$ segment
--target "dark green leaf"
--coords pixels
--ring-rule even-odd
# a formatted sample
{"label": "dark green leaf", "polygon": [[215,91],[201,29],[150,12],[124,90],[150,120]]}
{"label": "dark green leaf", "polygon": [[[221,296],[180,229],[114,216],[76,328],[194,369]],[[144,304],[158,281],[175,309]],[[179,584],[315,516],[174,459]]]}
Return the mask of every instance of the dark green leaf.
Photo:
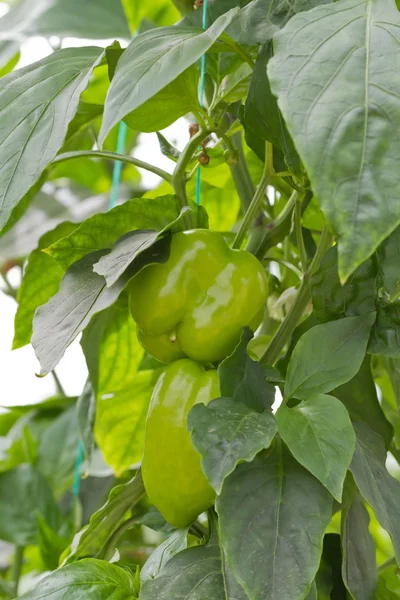
{"label": "dark green leaf", "polygon": [[[8,75],[3,78],[0,94],[0,107],[3,125],[0,138],[0,161],[3,165],[2,176],[2,191],[0,195],[0,229],[3,229],[9,220],[15,207],[39,179],[44,170],[54,158],[64,142],[68,127],[77,110],[80,95],[87,85],[94,68],[99,62],[103,53],[101,48],[89,47],[61,49],[44,59]],[[54,114],[58,115],[56,120]]]}
{"label": "dark green leaf", "polygon": [[295,461],[281,443],[277,443],[272,453],[267,457],[256,457],[253,462],[240,464],[226,480],[221,495],[217,500],[217,509],[220,519],[221,540],[234,576],[243,587],[250,600],[302,600],[310,589],[320,562],[323,535],[332,515],[332,501],[329,493],[317,480]]}
{"label": "dark green leaf", "polygon": [[275,390],[274,386],[267,382],[265,376],[262,366],[257,362],[251,359],[247,353],[247,345],[254,335],[249,328],[244,328],[241,339],[234,352],[221,363],[218,370],[220,385],[221,395],[242,403],[259,412],[270,408],[274,402]]}
{"label": "dark green leaf", "polygon": [[51,490],[45,478],[33,466],[25,464],[17,467],[0,475],[0,539],[22,546],[33,544],[37,544],[37,528],[36,513],[39,512],[52,528],[57,530],[60,524],[61,515],[53,497]]}
{"label": "dark green leaf", "polygon": [[378,306],[376,321],[374,325],[368,347],[368,353],[395,358],[400,358],[400,302],[398,302],[384,306]]}
{"label": "dark green leaf", "polygon": [[400,258],[400,228],[397,228],[380,246],[377,253],[378,265],[378,285],[380,289],[378,290],[382,295],[382,288],[390,299],[394,300],[400,295],[400,280],[398,267]]}
{"label": "dark green leaf", "polygon": [[133,479],[126,483],[113,488],[105,505],[91,516],[89,524],[80,532],[76,535],[72,543],[70,552],[65,558],[65,563],[70,563],[88,556],[95,557],[100,556],[104,548],[105,543],[118,528],[127,512],[131,510],[142,498],[145,492],[141,475],[139,471]]}
{"label": "dark green leaf", "polygon": [[156,94],[197,61],[212,45],[226,28],[237,11],[233,10],[218,19],[206,32],[202,30],[188,27],[169,27],[152,29],[134,38],[119,61],[107,96],[103,121],[99,139],[101,145],[113,126]]}
{"label": "dark green leaf", "polygon": [[94,447],[94,428],[96,413],[96,400],[92,385],[89,379],[87,381],[84,388],[79,398],[78,398],[76,407],[79,433],[80,438],[83,444],[86,457],[89,464],[90,464]]}
{"label": "dark green leaf", "polygon": [[393,429],[389,422],[386,418],[378,399],[376,387],[371,373],[370,362],[370,357],[366,356],[357,374],[349,381],[345,384],[337,388],[332,392],[346,407],[353,422],[364,422],[374,431],[380,435],[384,440],[386,447],[389,448],[393,435]]}
{"label": "dark green leaf", "polygon": [[295,173],[299,173],[300,169],[300,161],[278,107],[275,96],[272,94],[266,70],[268,61],[272,55],[272,46],[269,44],[260,49],[252,76],[249,92],[244,107],[242,121],[249,143],[252,135],[262,139],[261,140],[270,142],[283,151],[288,168]]}
{"label": "dark green leaf", "polygon": [[345,284],[341,285],[338,274],[337,247],[334,246],[324,255],[318,268],[311,278],[311,294],[315,313],[320,321],[328,321],[345,317],[361,315],[372,312],[375,308],[374,298],[375,294],[375,284],[376,268],[373,260],[368,260],[359,267],[348,279]]}
{"label": "dark green leaf", "polygon": [[153,551],[141,570],[140,575],[140,579],[142,587],[146,581],[151,580],[157,577],[164,566],[175,554],[187,548],[187,529],[175,531],[161,544]]}
{"label": "dark green leaf", "polygon": [[21,596],[21,600],[57,600],[64,598],[70,600],[81,600],[83,596],[90,597],[94,600],[127,600],[133,600],[137,598],[134,579],[128,571],[118,566],[103,561],[92,559],[85,559],[56,570],[45,578],[31,591]]}
{"label": "dark green leaf", "polygon": [[40,513],[36,513],[38,536],[38,543],[40,554],[45,566],[49,570],[54,570],[58,568],[59,564],[59,560],[62,553],[68,545],[70,541],[70,537],[65,537],[61,535],[50,526]]}
{"label": "dark green leaf", "polygon": [[37,308],[48,301],[58,290],[64,272],[54,259],[43,251],[51,244],[61,238],[71,233],[77,227],[73,223],[65,222],[59,225],[53,230],[41,237],[37,249],[30,254],[18,294],[18,306],[14,323],[14,330],[13,349],[19,348],[29,343],[32,335],[32,321]]}
{"label": "dark green leaf", "polygon": [[400,505],[398,501],[400,494],[400,483],[389,474],[385,466],[386,454],[382,438],[377,434],[369,429],[367,425],[359,423],[355,427],[357,437],[356,450],[350,467],[357,485],[363,497],[371,505],[380,524],[390,534],[398,561],[400,560]]}
{"label": "dark green leaf", "polygon": [[247,405],[240,403],[229,398],[220,398],[210,402],[207,406],[203,404],[196,404],[191,410],[188,417],[188,428],[191,432],[193,446],[202,454],[202,468],[215,491],[219,494],[226,476],[233,472],[239,461],[252,461],[258,452],[269,447],[277,431],[276,421],[271,412],[258,413],[253,410]]}
{"label": "dark green leaf", "polygon": [[341,402],[332,396],[320,394],[312,397],[291,408],[284,406],[278,409],[276,416],[280,436],[288,447],[296,460],[315,476],[330,491],[337,501],[341,503],[343,485],[349,465],[353,457],[355,446],[355,434],[347,411]]}
{"label": "dark green leaf", "polygon": [[315,326],[301,337],[294,350],[289,363],[285,388],[285,396],[306,399],[315,394],[325,393],[346,382],[356,375],[363,361],[371,328],[375,320],[375,312],[359,317],[350,317]]}
{"label": "dark green leaf", "polygon": [[370,519],[367,511],[350,477],[345,487],[344,499],[342,509],[341,526],[342,548],[343,554],[342,573],[343,581],[355,600],[368,600],[373,597],[377,581],[375,544],[368,528]]}
{"label": "dark green leaf", "polygon": [[[296,15],[274,39],[275,57],[270,61],[268,71],[273,92],[277,95],[280,108],[310,177],[312,185],[321,206],[339,237],[339,277],[343,282],[371,255],[383,239],[395,229],[400,220],[400,206],[398,200],[400,189],[400,175],[397,167],[400,156],[400,143],[396,132],[400,123],[399,99],[400,87],[395,65],[400,52],[400,16],[394,0],[372,1],[346,0]],[[339,99],[333,104],[328,98]],[[389,62],[384,57],[393,57]]]}
{"label": "dark green leaf", "polygon": [[69,36],[96,39],[104,39],[116,37],[130,39],[130,34],[128,26],[120,0],[116,0],[110,4],[109,0],[98,0],[94,3],[90,0],[68,0],[67,4],[62,0],[36,0],[33,7],[30,0],[22,0],[0,20],[0,31],[4,32],[0,38],[21,40],[25,37],[38,36],[49,37],[53,35],[63,37]]}

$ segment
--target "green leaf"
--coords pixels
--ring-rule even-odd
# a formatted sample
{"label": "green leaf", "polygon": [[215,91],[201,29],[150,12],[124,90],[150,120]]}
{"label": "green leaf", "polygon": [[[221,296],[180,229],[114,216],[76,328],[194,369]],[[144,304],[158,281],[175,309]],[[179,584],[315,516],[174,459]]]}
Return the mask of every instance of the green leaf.
{"label": "green leaf", "polygon": [[94,68],[101,59],[103,52],[102,48],[89,47],[61,49],[42,60],[3,77],[0,93],[0,107],[3,125],[0,136],[0,161],[3,165],[0,200],[0,230],[4,227],[12,216],[13,210],[39,179],[43,171],[52,161],[63,144],[69,124],[77,111],[80,94],[86,87]]}
{"label": "green leaf", "polygon": [[64,491],[72,482],[79,438],[78,431],[77,413],[75,406],[73,406],[54,419],[41,436],[38,450],[37,467],[40,472],[45,475],[54,490],[58,492]]}
{"label": "green leaf", "polygon": [[193,213],[189,207],[184,207],[177,218],[166,226],[159,232],[147,229],[139,229],[128,233],[118,239],[109,254],[100,258],[99,262],[94,265],[93,270],[98,274],[103,276],[106,280],[108,287],[112,286],[125,272],[132,263],[141,263],[142,258],[147,262],[145,251],[150,251],[156,253],[157,243],[172,234],[184,230],[185,226],[184,220],[187,215]]}
{"label": "green leaf", "polygon": [[400,302],[398,301],[394,304],[389,304],[385,306],[378,306],[376,321],[374,325],[368,347],[369,353],[387,357],[400,358]]}
{"label": "green leaf", "polygon": [[86,457],[89,464],[90,465],[94,448],[94,428],[96,413],[96,400],[92,385],[88,379],[83,390],[77,401],[76,408],[80,440],[82,441]]}
{"label": "green leaf", "polygon": [[104,116],[99,140],[100,146],[111,129],[115,125],[127,115],[142,105],[175,79],[198,60],[212,45],[226,28],[237,10],[233,10],[220,17],[207,31],[186,27],[168,27],[152,29],[135,37],[127,48],[119,61],[107,95]]}
{"label": "green leaf", "polygon": [[2,37],[19,40],[25,37],[39,36],[50,37],[50,36],[87,38],[94,39],[121,38],[130,39],[130,33],[120,0],[114,2],[110,4],[109,0],[98,0],[94,3],[90,0],[69,0],[67,5],[63,0],[35,0],[34,7],[29,0],[21,0],[0,21],[0,31],[4,32]]}
{"label": "green leaf", "polygon": [[0,538],[20,546],[36,544],[38,534],[36,516],[36,512],[39,512],[52,528],[57,530],[61,521],[61,514],[56,504],[51,490],[45,478],[33,466],[25,464],[0,474]]}
{"label": "green leaf", "polygon": [[370,358],[367,354],[357,374],[345,384],[335,389],[332,393],[335,396],[344,404],[353,422],[364,422],[374,431],[380,435],[384,440],[386,448],[389,448],[391,442],[393,437],[393,429],[386,417],[379,401],[375,384],[371,371],[370,362]]}
{"label": "green leaf", "polygon": [[264,141],[268,141],[278,148],[283,151],[288,168],[295,173],[300,173],[300,161],[277,104],[276,97],[272,94],[266,70],[268,63],[272,55],[272,45],[269,44],[260,48],[252,76],[248,95],[244,106],[243,115],[241,120],[244,127],[249,145],[255,150],[251,141],[253,136]]}
{"label": "green leaf", "polygon": [[317,325],[308,331],[301,337],[294,350],[289,363],[285,388],[285,397],[294,397],[305,400],[313,395],[329,392],[336,387],[350,380],[358,372],[364,357],[371,328],[375,319],[375,312],[364,316],[343,318],[337,321]]}
{"label": "green leaf", "polygon": [[390,590],[387,586],[387,583],[383,575],[378,576],[378,581],[376,591],[374,598],[376,600],[398,600],[399,594]]}
{"label": "green leaf", "polygon": [[317,480],[295,461],[279,441],[272,452],[266,457],[258,456],[250,463],[241,463],[226,480],[221,495],[217,499],[217,509],[220,519],[221,541],[227,556],[228,563],[234,576],[244,589],[250,600],[302,600],[310,589],[320,562],[323,536],[332,514],[332,501],[329,493]]}
{"label": "green leaf", "polygon": [[[207,182],[206,179],[207,175],[212,180],[217,179],[221,174],[221,167],[219,166],[214,169],[210,167],[202,168],[201,175],[202,179],[201,184],[201,204],[206,211],[209,218],[209,225],[210,229],[223,232],[230,231],[235,224],[239,216],[240,210],[240,200],[236,191],[229,188],[229,179],[224,181],[222,187],[218,187]],[[188,184],[188,192],[194,199],[195,195],[195,177]]]}
{"label": "green leaf", "polygon": [[347,280],[345,284],[341,285],[338,273],[337,248],[335,245],[325,253],[316,272],[311,276],[311,293],[314,311],[320,321],[328,321],[339,318],[361,315],[375,311],[375,284],[376,268],[373,260],[368,260],[359,267]]}
{"label": "green leaf", "polygon": [[252,75],[252,68],[246,63],[242,63],[239,68],[232,72],[227,74],[222,80],[218,90],[217,98],[218,102],[225,102],[232,103],[238,101],[247,96],[249,88],[251,73]]}
{"label": "green leaf", "polygon": [[248,406],[228,398],[220,398],[210,402],[207,406],[200,404],[195,405],[191,410],[188,417],[188,427],[190,431],[193,445],[202,456],[201,466],[214,490],[219,494],[226,477],[232,473],[240,461],[252,461],[258,452],[269,447],[277,431],[277,427],[275,419],[271,412],[258,413],[253,410]]}
{"label": "green leaf", "polygon": [[[64,270],[87,254],[94,251],[112,247],[121,236],[135,229],[152,229],[159,231],[165,227],[179,216],[179,209],[177,199],[172,194],[150,199],[146,198],[140,198],[128,201],[116,207],[107,213],[98,213],[85,221],[70,235],[51,245],[48,252],[61,266]],[[195,220],[194,226],[206,226],[207,219],[203,209],[192,209],[198,211]]]}
{"label": "green leaf", "polygon": [[101,394],[97,399],[97,407],[95,429],[95,437],[107,463],[113,468],[117,475],[121,475],[124,471],[140,461],[143,453],[145,422],[152,392],[160,371],[140,371],[130,384],[114,393]]}
{"label": "green leaf", "polygon": [[[270,61],[268,72],[272,88],[294,141],[304,163],[319,202],[339,238],[339,276],[343,282],[372,254],[377,247],[397,226],[400,220],[398,163],[400,156],[400,144],[396,131],[400,124],[399,107],[400,83],[396,75],[395,63],[400,52],[399,39],[400,16],[394,0],[373,1],[346,0],[339,3],[332,3],[295,16],[274,39],[275,57]],[[382,57],[393,57],[383,68]],[[329,98],[339,99],[334,104]],[[324,67],[316,69],[316,64]]]}
{"label": "green leaf", "polygon": [[321,394],[312,397],[291,408],[283,406],[278,410],[276,416],[279,433],[296,460],[315,476],[330,491],[337,501],[341,503],[343,486],[347,471],[353,456],[355,447],[355,434],[347,411],[341,402],[332,396]]}
{"label": "green leaf", "polygon": [[144,132],[155,132],[161,129],[164,129],[173,123],[179,118],[189,113],[198,111],[200,107],[198,99],[198,88],[199,74],[197,68],[193,65],[187,69],[156,94],[124,117],[124,122],[128,124],[133,130]]}
{"label": "green leaf", "polygon": [[400,483],[389,474],[385,467],[386,453],[382,438],[377,434],[369,429],[367,425],[359,423],[355,427],[357,437],[356,450],[350,468],[361,494],[374,510],[377,519],[381,525],[391,536],[398,563],[400,560],[400,505],[398,501],[400,493]]}
{"label": "green leaf", "polygon": [[250,358],[247,352],[247,346],[249,342],[253,337],[253,334],[249,328],[245,328],[243,332],[239,343],[232,354],[223,360],[218,369],[221,394],[222,396],[231,398],[236,401],[247,405],[254,410],[261,412],[271,407],[274,401],[275,389],[273,385],[269,384],[266,380],[263,368],[259,363]]}
{"label": "green leaf", "polygon": [[154,579],[159,575],[161,570],[168,561],[176,554],[187,548],[187,529],[181,529],[174,532],[162,543],[154,550],[142,568],[140,574],[141,587],[146,581]]}
{"label": "green leaf", "polygon": [[81,341],[95,395],[113,393],[126,386],[133,381],[143,359],[144,351],[137,340],[136,331],[136,325],[131,316],[128,306],[121,308],[113,306],[93,317],[83,334]]}
{"label": "green leaf", "polygon": [[50,526],[40,513],[36,513],[37,526],[38,532],[38,543],[40,555],[47,570],[54,570],[58,568],[59,564],[59,560],[62,553],[68,545],[70,541],[70,537],[65,537],[61,535]]}
{"label": "green leaf", "polygon": [[379,290],[382,295],[383,289],[390,299],[396,300],[400,293],[400,285],[398,267],[400,256],[400,228],[397,228],[380,246],[377,253],[378,269],[378,282]]}
{"label": "green leaf", "polygon": [[40,581],[38,585],[31,591],[21,596],[21,600],[58,600],[63,597],[69,600],[79,600],[83,597],[87,596],[97,600],[132,600],[137,598],[134,579],[128,571],[118,566],[103,561],[92,559],[86,559],[64,567],[55,571]]}
{"label": "green leaf", "polygon": [[116,486],[110,492],[109,497],[105,505],[92,515],[88,525],[76,535],[72,543],[70,552],[65,558],[64,565],[79,560],[86,557],[97,557],[101,555],[105,545],[108,540],[118,528],[124,519],[125,514],[132,509],[144,496],[145,492],[141,475],[139,470],[134,478],[124,484]]}
{"label": "green leaf", "polygon": [[12,71],[20,59],[19,44],[18,42],[8,41],[0,41],[0,78]]}
{"label": "green leaf", "polygon": [[373,597],[377,582],[375,543],[368,529],[370,517],[353,483],[349,481],[349,485],[345,489],[341,521],[341,532],[343,557],[342,570],[342,577],[347,589],[356,600],[367,600]]}
{"label": "green leaf", "polygon": [[32,321],[37,308],[48,301],[58,290],[64,272],[52,257],[42,251],[55,241],[70,234],[77,226],[68,222],[63,222],[53,230],[41,237],[37,249],[30,254],[28,261],[18,293],[18,306],[14,323],[14,332],[13,349],[19,348],[29,343],[32,335]]}
{"label": "green leaf", "polygon": [[181,154],[179,150],[172,145],[161,133],[157,131],[156,133],[158,140],[160,148],[161,153],[168,158],[169,158],[175,162],[179,159],[180,154]]}

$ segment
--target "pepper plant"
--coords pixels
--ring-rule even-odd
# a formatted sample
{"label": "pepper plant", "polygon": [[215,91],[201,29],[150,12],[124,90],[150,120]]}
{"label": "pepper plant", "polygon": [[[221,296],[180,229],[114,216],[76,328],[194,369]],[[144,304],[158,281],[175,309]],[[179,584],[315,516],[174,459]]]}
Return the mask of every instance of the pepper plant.
{"label": "pepper plant", "polygon": [[[67,398],[59,385],[57,396],[29,409],[17,407],[1,415],[0,538],[15,548],[0,577],[0,596],[33,600],[95,599],[186,600],[389,600],[400,597],[400,481],[400,147],[400,14],[394,0],[210,0],[206,4],[189,0],[39,1],[19,0],[0,21],[0,174],[0,250],[4,291],[18,300],[13,348],[32,343],[40,365],[39,377],[53,375],[68,346],[80,335],[89,376],[80,398]],[[17,65],[20,40],[37,34],[49,38],[54,47],[49,56],[22,69]],[[170,163],[169,171],[143,160],[139,134],[151,134]],[[186,143],[179,148],[164,129],[183,117]],[[99,46],[68,47],[67,37],[120,40]],[[159,183],[151,190],[142,185],[139,168],[159,176]],[[23,272],[19,290],[12,287],[7,273],[14,266]],[[118,193],[116,207],[106,211],[111,186]],[[75,483],[71,499],[74,470],[91,476]],[[26,583],[29,572],[46,574],[34,583]]]}

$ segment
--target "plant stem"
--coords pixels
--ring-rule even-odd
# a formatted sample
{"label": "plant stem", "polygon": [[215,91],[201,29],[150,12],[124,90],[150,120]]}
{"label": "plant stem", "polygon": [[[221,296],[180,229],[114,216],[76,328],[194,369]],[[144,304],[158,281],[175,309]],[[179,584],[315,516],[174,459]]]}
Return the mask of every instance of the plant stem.
{"label": "plant stem", "polygon": [[397,565],[396,557],[392,557],[388,559],[380,565],[377,568],[378,573],[382,573],[383,572],[389,568],[393,567]]}
{"label": "plant stem", "polygon": [[243,150],[242,139],[242,134],[240,130],[232,136],[232,143],[238,152],[239,159],[236,165],[230,165],[231,173],[240,199],[243,213],[245,213],[249,207],[252,199],[255,193],[255,189],[249,172]]}
{"label": "plant stem", "polygon": [[244,216],[231,248],[235,249],[239,249],[241,246],[257,210],[265,193],[266,188],[270,179],[272,172],[272,145],[266,141],[265,158],[264,168],[261,180],[259,184],[252,200]]}
{"label": "plant stem", "polygon": [[299,253],[300,261],[303,273],[305,273],[307,269],[308,263],[308,259],[303,237],[301,221],[302,211],[302,203],[306,194],[298,194],[296,200],[295,210],[294,215],[295,228],[297,244],[298,249]]}
{"label": "plant stem", "polygon": [[11,575],[13,594],[16,598],[18,595],[18,591],[22,568],[24,550],[24,546],[18,546],[18,544],[15,548],[15,552]]}
{"label": "plant stem", "polygon": [[67,397],[67,395],[62,385],[57,373],[56,372],[54,368],[52,372],[51,370],[51,374],[53,378],[58,392],[61,396],[66,397]]}
{"label": "plant stem", "polygon": [[8,295],[14,298],[15,300],[17,297],[17,290],[13,287],[8,279],[7,275],[4,273],[0,272],[2,278],[5,284],[7,289],[2,291]]}
{"label": "plant stem", "polygon": [[287,202],[285,206],[274,222],[269,225],[269,228],[266,232],[258,248],[255,253],[255,256],[261,261],[267,251],[285,238],[288,234],[290,230],[292,219],[292,214],[296,204],[298,192],[294,191]]}
{"label": "plant stem", "polygon": [[322,233],[318,247],[311,263],[304,275],[295,300],[287,315],[276,332],[265,352],[259,362],[264,365],[273,365],[296,327],[310,299],[310,279],[312,275],[318,267],[322,257],[331,244],[331,237],[326,227]]}
{"label": "plant stem", "polygon": [[115,160],[132,164],[137,167],[142,168],[157,175],[170,183],[172,182],[172,176],[162,169],[131,156],[109,151],[91,150],[85,150],[81,151],[73,151],[64,153],[59,155],[53,160],[52,164],[84,157],[101,158]]}
{"label": "plant stem", "polygon": [[196,521],[190,526],[189,531],[189,533],[191,533],[200,539],[204,539],[207,538],[208,533],[206,528],[198,521]]}

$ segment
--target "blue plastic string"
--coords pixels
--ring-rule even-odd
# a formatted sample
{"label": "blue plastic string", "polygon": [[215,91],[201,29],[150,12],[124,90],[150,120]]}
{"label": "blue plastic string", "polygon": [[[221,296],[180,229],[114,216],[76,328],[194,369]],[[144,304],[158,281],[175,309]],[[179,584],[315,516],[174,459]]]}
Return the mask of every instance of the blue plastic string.
{"label": "blue plastic string", "polygon": [[[204,102],[205,75],[205,64],[206,58],[204,53],[201,58],[200,82],[199,97],[200,104],[203,108]],[[200,166],[197,171],[196,184],[196,204],[200,204],[201,186],[201,171]],[[207,18],[208,0],[204,0],[203,11],[203,16],[202,23],[203,29],[207,29]]]}

